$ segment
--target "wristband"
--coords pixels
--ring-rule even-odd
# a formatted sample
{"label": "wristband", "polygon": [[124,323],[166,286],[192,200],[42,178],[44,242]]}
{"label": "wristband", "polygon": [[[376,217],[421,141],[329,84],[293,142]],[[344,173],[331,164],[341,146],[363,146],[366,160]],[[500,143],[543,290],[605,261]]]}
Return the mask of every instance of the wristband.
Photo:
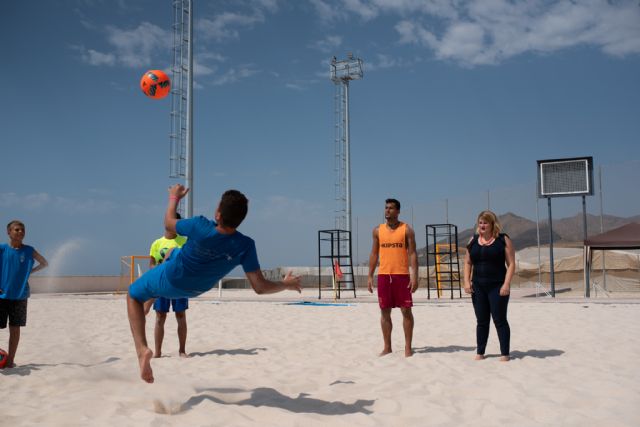
{"label": "wristband", "polygon": [[179,200],[179,197],[175,196],[176,195],[171,195],[170,197],[169,195],[169,200],[177,200],[175,201]]}

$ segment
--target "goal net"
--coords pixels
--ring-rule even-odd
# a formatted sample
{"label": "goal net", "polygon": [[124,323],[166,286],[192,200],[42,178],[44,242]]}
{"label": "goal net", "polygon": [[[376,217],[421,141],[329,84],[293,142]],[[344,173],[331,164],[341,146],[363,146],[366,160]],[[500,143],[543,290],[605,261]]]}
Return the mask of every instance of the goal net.
{"label": "goal net", "polygon": [[130,284],[151,268],[150,267],[150,263],[151,257],[143,255],[130,255],[128,256],[122,256],[120,264],[120,282],[118,292],[126,292]]}

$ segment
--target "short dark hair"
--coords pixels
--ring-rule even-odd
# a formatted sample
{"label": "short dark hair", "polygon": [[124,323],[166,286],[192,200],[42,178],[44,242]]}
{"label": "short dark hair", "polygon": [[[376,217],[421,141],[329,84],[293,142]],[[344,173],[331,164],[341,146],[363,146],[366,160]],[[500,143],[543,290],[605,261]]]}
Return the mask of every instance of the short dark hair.
{"label": "short dark hair", "polygon": [[385,204],[387,204],[391,203],[395,204],[396,209],[400,210],[401,206],[399,201],[397,199],[389,198],[385,200]]}
{"label": "short dark hair", "polygon": [[8,232],[13,225],[18,225],[23,227],[24,228],[25,228],[25,224],[18,220],[11,220],[7,225],[7,230]]}
{"label": "short dark hair", "polygon": [[222,194],[219,206],[220,220],[222,226],[233,228],[237,228],[242,222],[246,216],[248,211],[248,199],[240,192],[236,190],[229,190]]}

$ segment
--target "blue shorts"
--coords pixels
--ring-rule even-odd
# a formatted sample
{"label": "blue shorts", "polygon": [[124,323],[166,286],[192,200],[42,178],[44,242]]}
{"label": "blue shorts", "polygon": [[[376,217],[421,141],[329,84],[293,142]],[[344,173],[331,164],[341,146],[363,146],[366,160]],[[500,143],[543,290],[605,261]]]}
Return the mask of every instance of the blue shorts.
{"label": "blue shorts", "polygon": [[141,303],[153,298],[166,297],[164,298],[174,299],[194,297],[194,292],[175,287],[167,280],[165,272],[168,261],[165,262],[153,268],[145,273],[130,285],[128,293],[132,298]]}
{"label": "blue shorts", "polygon": [[170,311],[170,307],[172,307],[174,312],[183,312],[188,309],[188,298],[168,299],[163,297],[159,297],[154,301],[153,309],[158,312],[167,313]]}

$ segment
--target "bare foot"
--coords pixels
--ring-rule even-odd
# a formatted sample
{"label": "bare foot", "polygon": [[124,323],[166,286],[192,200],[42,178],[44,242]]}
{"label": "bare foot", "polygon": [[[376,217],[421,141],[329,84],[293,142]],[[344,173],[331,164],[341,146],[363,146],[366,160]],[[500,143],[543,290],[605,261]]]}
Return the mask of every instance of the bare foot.
{"label": "bare foot", "polygon": [[390,349],[384,349],[380,354],[379,352],[379,357],[385,356],[386,355],[392,353],[392,350]]}
{"label": "bare foot", "polygon": [[153,356],[153,358],[161,358],[162,356],[161,352],[155,352]]}
{"label": "bare foot", "polygon": [[185,352],[180,352],[179,355],[182,358],[189,358],[190,356]]}
{"label": "bare foot", "polygon": [[405,348],[405,357],[409,357],[413,356],[414,353],[413,352],[411,348]]}
{"label": "bare foot", "polygon": [[149,383],[153,383],[154,379],[150,361],[153,356],[153,352],[147,348],[139,357],[140,373],[141,379]]}
{"label": "bare foot", "polygon": [[3,368],[4,369],[9,369],[14,368],[16,367],[15,363],[11,361],[7,361],[7,362]]}
{"label": "bare foot", "polygon": [[510,356],[506,355],[508,356],[501,356],[499,360],[502,362],[508,362],[510,360]]}
{"label": "bare foot", "polygon": [[476,354],[478,355],[475,355],[474,360],[484,360],[485,358],[485,356],[480,354]]}

